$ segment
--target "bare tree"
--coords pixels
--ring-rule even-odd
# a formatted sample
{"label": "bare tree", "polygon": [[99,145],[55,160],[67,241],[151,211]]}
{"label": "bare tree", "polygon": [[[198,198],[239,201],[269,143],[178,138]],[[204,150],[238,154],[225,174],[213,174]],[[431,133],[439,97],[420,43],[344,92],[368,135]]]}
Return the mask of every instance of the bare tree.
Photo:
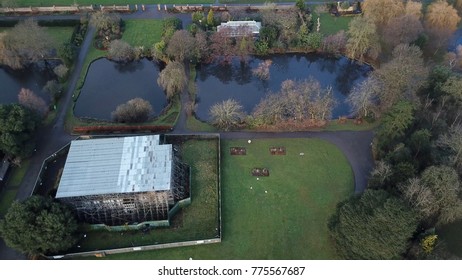
{"label": "bare tree", "polygon": [[152,114],[153,110],[151,104],[147,101],[143,99],[139,98],[135,98],[130,100],[126,103],[118,106],[115,111],[112,112],[112,119],[117,122],[126,123],[136,123],[143,122],[147,121]]}
{"label": "bare tree", "polygon": [[449,162],[448,163],[453,165],[459,168],[462,168],[462,125],[458,124],[451,127],[448,133],[443,135],[438,138],[437,142],[437,146],[446,149],[450,150],[450,155],[448,158]]}
{"label": "bare tree", "polygon": [[376,79],[372,77],[368,77],[368,78],[356,86],[354,86],[347,98],[347,102],[350,104],[352,113],[359,117],[367,117],[373,115],[378,118],[377,102],[381,92],[381,86],[380,82]]}
{"label": "bare tree", "polygon": [[176,61],[181,62],[186,59],[189,60],[193,55],[195,47],[196,42],[194,38],[191,33],[186,30],[177,30],[173,35],[168,43],[166,52],[170,57],[174,57]]}
{"label": "bare tree", "polygon": [[330,35],[324,38],[322,45],[322,47],[323,51],[335,54],[339,54],[345,49],[347,42],[347,38],[346,34],[344,30],[342,30],[337,33],[333,35]]}
{"label": "bare tree", "polygon": [[382,65],[382,67],[373,72],[372,76],[380,82],[382,86],[380,97],[380,106],[382,111],[385,111],[398,101],[404,99],[411,100],[415,99],[415,95],[417,91],[424,82],[428,74],[428,69],[424,63],[421,50],[416,46],[412,46],[401,44],[396,47],[392,54],[392,60]]}
{"label": "bare tree", "polygon": [[45,116],[48,111],[48,107],[43,99],[34,94],[31,90],[23,88],[21,88],[20,93],[19,91],[18,98],[19,104],[23,105],[25,107],[30,109],[35,112],[42,117]]}
{"label": "bare tree", "polygon": [[124,41],[120,40],[114,40],[110,42],[108,52],[108,57],[113,60],[119,62],[126,62],[133,61],[135,58],[135,51],[133,47],[131,45]]}
{"label": "bare tree", "polygon": [[210,37],[210,47],[211,53],[214,59],[221,59],[225,63],[229,63],[235,54],[235,49],[234,40],[231,35],[231,30],[228,28],[224,28],[219,31],[214,33]]}
{"label": "bare tree", "polygon": [[203,31],[199,30],[195,35],[195,57],[198,61],[202,61],[207,62],[210,57],[210,52],[207,39],[207,34]]}
{"label": "bare tree", "polygon": [[383,38],[387,45],[392,49],[400,44],[409,44],[417,39],[423,31],[423,27],[421,22],[419,18],[414,15],[410,15],[406,14],[393,19],[384,27],[383,34]]}
{"label": "bare tree", "polygon": [[268,59],[264,61],[263,61],[258,64],[257,68],[253,69],[252,72],[253,75],[262,80],[268,80],[270,76],[270,70],[269,70],[272,63],[272,60]]}
{"label": "bare tree", "polygon": [[17,25],[7,32],[0,34],[0,64],[4,64],[14,69],[19,69],[25,67],[27,64],[35,62],[45,58],[52,51],[53,41],[49,36],[45,28],[38,26],[37,22],[32,19],[28,19],[17,24]]}
{"label": "bare tree", "polygon": [[210,109],[210,115],[212,118],[212,124],[218,128],[227,131],[236,127],[244,120],[245,114],[243,111],[243,107],[236,101],[232,99],[227,100],[213,105]]}
{"label": "bare tree", "polygon": [[183,91],[187,83],[187,79],[184,67],[182,63],[175,61],[168,63],[164,70],[160,73],[157,82],[165,91],[169,99],[173,97],[174,95]]}
{"label": "bare tree", "polygon": [[450,223],[462,217],[462,200],[458,197],[461,190],[460,183],[457,173],[453,168],[445,166],[431,166],[423,172],[420,179],[413,179],[405,186],[401,188],[405,197],[410,203],[416,209],[430,222],[439,225]]}
{"label": "bare tree", "polygon": [[53,71],[60,79],[64,79],[67,75],[69,70],[64,64],[61,64],[57,66],[53,69]]}
{"label": "bare tree", "polygon": [[402,0],[364,0],[361,6],[364,12],[364,15],[378,25],[387,24],[390,19],[394,18],[403,14],[404,12],[404,5]]}

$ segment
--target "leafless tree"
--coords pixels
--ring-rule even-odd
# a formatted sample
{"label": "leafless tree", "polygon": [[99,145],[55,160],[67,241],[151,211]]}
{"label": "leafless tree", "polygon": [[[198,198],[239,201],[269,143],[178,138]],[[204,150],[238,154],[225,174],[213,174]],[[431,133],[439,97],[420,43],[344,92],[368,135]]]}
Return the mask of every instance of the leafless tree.
{"label": "leafless tree", "polygon": [[19,104],[23,105],[25,107],[30,109],[35,112],[42,117],[44,117],[48,111],[48,107],[45,101],[41,98],[34,94],[34,92],[28,89],[22,88],[21,87],[20,93],[19,91],[18,98]]}
{"label": "leafless tree", "polygon": [[112,119],[117,122],[126,123],[136,123],[143,122],[147,121],[152,114],[153,110],[151,104],[147,101],[143,99],[139,98],[135,98],[130,100],[126,103],[118,106],[115,111],[112,112]]}

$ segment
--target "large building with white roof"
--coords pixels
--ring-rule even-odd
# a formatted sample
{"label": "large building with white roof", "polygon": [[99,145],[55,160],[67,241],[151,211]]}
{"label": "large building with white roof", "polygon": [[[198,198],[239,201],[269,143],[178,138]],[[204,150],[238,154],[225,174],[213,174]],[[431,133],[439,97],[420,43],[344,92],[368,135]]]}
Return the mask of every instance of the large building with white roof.
{"label": "large building with white roof", "polygon": [[189,183],[189,167],[180,161],[177,154],[178,149],[170,144],[162,144],[159,135],[148,135],[144,136],[104,138],[72,141],[56,194],[56,198],[72,207],[80,220],[92,224],[98,224],[107,226],[150,225],[168,225],[169,219],[173,214],[171,210],[175,208],[179,202],[190,199]]}

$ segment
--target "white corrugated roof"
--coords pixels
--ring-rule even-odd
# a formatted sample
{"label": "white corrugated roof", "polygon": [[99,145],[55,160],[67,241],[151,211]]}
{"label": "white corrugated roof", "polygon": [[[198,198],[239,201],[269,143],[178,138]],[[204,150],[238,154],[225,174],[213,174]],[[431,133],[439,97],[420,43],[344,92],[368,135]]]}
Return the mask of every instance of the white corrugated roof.
{"label": "white corrugated roof", "polygon": [[229,21],[225,23],[221,23],[218,27],[217,25],[217,31],[219,31],[222,29],[227,29],[230,31],[231,35],[244,35],[245,33],[249,33],[258,34],[261,28],[261,24],[260,22],[252,21]]}
{"label": "white corrugated roof", "polygon": [[172,144],[159,145],[159,135],[150,135],[148,136],[122,137],[72,141],[57,192],[55,198],[116,193],[140,192],[166,190],[170,189],[172,166]]}

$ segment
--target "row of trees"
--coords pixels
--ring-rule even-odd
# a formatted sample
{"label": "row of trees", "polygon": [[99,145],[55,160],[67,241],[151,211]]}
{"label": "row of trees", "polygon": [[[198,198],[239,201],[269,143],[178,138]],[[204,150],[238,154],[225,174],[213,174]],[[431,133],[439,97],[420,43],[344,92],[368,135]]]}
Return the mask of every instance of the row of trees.
{"label": "row of trees", "polygon": [[418,45],[430,54],[443,48],[447,44],[450,37],[457,27],[461,19],[456,9],[445,0],[438,0],[431,3],[423,14],[422,3],[417,1],[385,0],[366,0],[361,4],[365,15],[362,17],[357,17],[350,22],[348,32],[348,40],[346,46],[346,51],[349,56],[362,61],[367,58],[376,59],[382,53],[386,56],[397,46],[401,44],[408,44],[413,43]]}
{"label": "row of trees", "polygon": [[220,129],[229,130],[242,125],[247,125],[256,127],[282,125],[297,123],[301,124],[308,123],[307,126],[323,125],[330,117],[335,104],[331,88],[323,89],[317,80],[310,79],[301,81],[286,80],[281,85],[281,90],[276,93],[271,93],[261,100],[256,106],[250,116],[246,116],[242,106],[237,101],[230,99],[213,105],[210,110],[213,125]]}
{"label": "row of trees", "polygon": [[409,258],[414,259],[455,258],[445,249],[444,242],[438,239],[435,228],[462,219],[462,118],[462,77],[445,66],[427,67],[423,58],[426,51],[428,60],[434,59],[433,54],[445,44],[461,19],[454,7],[461,8],[461,1],[455,1],[453,6],[445,1],[437,0],[429,5],[424,16],[421,2],[390,0],[365,0],[363,4],[364,16],[353,20],[348,31],[347,50],[350,56],[360,59],[379,57],[381,61],[386,61],[363,82],[353,89],[348,99],[355,113],[362,117],[381,116],[381,125],[376,132],[372,147],[377,163],[370,176],[368,188],[363,194],[340,203],[329,224],[331,235],[336,242],[338,250],[346,259],[394,259]]}

